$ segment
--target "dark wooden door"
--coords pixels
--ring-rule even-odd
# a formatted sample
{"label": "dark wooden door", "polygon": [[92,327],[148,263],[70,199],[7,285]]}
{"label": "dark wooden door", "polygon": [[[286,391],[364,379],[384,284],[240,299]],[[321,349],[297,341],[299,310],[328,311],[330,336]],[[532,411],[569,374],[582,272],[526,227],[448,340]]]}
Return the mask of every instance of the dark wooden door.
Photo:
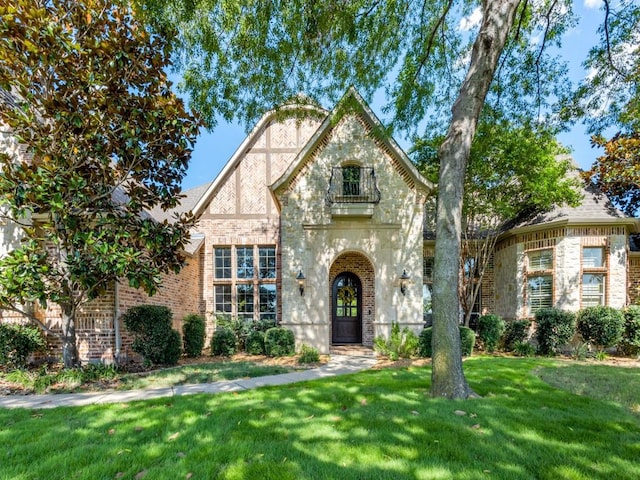
{"label": "dark wooden door", "polygon": [[333,283],[332,290],[332,343],[337,344],[345,344],[362,343],[362,302],[361,283],[357,276],[349,272],[345,272],[338,275]]}

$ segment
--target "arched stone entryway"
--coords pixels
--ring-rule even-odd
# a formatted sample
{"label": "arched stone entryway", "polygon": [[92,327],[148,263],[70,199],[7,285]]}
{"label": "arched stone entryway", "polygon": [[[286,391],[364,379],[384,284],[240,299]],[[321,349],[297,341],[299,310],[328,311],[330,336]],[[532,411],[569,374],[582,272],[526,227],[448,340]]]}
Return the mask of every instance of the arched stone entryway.
{"label": "arched stone entryway", "polygon": [[[375,333],[374,329],[375,309],[375,278],[373,266],[369,259],[363,254],[356,252],[345,252],[337,257],[330,269],[328,292],[331,307],[330,330],[330,344],[355,343],[367,346],[372,346]],[[341,300],[338,299],[338,290],[344,286],[354,287],[356,296],[352,301],[348,297],[352,294],[350,289],[346,289],[347,301],[350,305],[345,305],[344,287]],[[359,328],[360,332],[354,332],[353,328]],[[340,331],[334,331],[337,324]]]}

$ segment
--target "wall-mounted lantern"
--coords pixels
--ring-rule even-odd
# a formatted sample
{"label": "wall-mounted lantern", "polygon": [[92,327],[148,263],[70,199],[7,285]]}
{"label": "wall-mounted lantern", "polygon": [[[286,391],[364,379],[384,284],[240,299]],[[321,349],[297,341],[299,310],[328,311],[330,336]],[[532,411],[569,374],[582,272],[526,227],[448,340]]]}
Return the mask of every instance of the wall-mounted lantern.
{"label": "wall-mounted lantern", "polygon": [[400,277],[400,290],[403,296],[406,295],[407,283],[410,278],[406,271],[406,270],[403,269],[403,273]]}
{"label": "wall-mounted lantern", "polygon": [[299,291],[301,296],[304,296],[305,278],[304,274],[303,274],[302,270],[300,270],[296,277],[297,283],[298,283]]}

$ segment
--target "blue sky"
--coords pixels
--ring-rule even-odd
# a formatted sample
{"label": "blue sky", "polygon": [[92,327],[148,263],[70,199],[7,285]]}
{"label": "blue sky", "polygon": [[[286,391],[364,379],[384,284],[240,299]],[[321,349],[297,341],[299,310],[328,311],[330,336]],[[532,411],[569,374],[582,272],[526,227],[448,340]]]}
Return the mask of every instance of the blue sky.
{"label": "blue sky", "polygon": [[[203,131],[196,144],[187,175],[182,185],[185,190],[213,180],[243,141],[247,134],[246,128],[240,124],[220,121],[212,132]],[[577,81],[583,78],[585,74],[582,63],[586,57],[589,48],[597,42],[597,29],[603,17],[600,0],[580,0],[575,2],[574,8],[580,17],[580,23],[565,36],[562,50],[564,58],[568,61],[573,79]],[[579,123],[569,131],[558,136],[561,143],[572,148],[572,155],[579,166],[584,169],[589,168],[601,151],[591,147],[586,128]],[[374,103],[370,106],[384,124],[385,119],[381,111],[381,105]],[[398,136],[394,139],[404,148],[410,146],[406,140]],[[323,105],[330,109],[334,105]]]}

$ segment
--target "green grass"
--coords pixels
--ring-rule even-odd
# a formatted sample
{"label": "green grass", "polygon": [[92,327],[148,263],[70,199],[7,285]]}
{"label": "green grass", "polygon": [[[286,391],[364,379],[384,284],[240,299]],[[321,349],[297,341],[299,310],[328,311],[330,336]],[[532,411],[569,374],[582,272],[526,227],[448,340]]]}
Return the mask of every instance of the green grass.
{"label": "green grass", "polygon": [[537,372],[544,381],[558,388],[564,389],[577,395],[586,396],[613,403],[624,407],[636,415],[640,416],[640,368],[623,368],[599,365],[587,365],[567,363],[558,368],[541,368]]}
{"label": "green grass", "polygon": [[57,393],[91,391],[112,389],[127,390],[213,382],[218,381],[286,373],[293,369],[281,366],[260,365],[246,361],[228,361],[187,365],[163,369],[141,374],[118,373],[115,369],[107,367],[95,367],[89,366],[83,369],[62,370],[58,372],[49,372],[42,369],[38,371],[24,371],[18,370],[4,374],[0,378],[19,384],[30,390],[40,393]]}
{"label": "green grass", "polygon": [[[144,478],[151,479],[214,479],[578,479],[640,479],[640,421],[623,406],[551,387],[535,374],[539,367],[551,373],[556,367],[553,360],[476,357],[465,361],[465,373],[471,385],[484,398],[462,401],[451,401],[429,398],[430,367],[372,371],[297,384],[219,395],[198,395],[124,404],[45,410],[0,410],[0,479],[17,480],[47,478],[84,479]],[[639,381],[621,369],[612,369],[610,375],[628,383]]]}

